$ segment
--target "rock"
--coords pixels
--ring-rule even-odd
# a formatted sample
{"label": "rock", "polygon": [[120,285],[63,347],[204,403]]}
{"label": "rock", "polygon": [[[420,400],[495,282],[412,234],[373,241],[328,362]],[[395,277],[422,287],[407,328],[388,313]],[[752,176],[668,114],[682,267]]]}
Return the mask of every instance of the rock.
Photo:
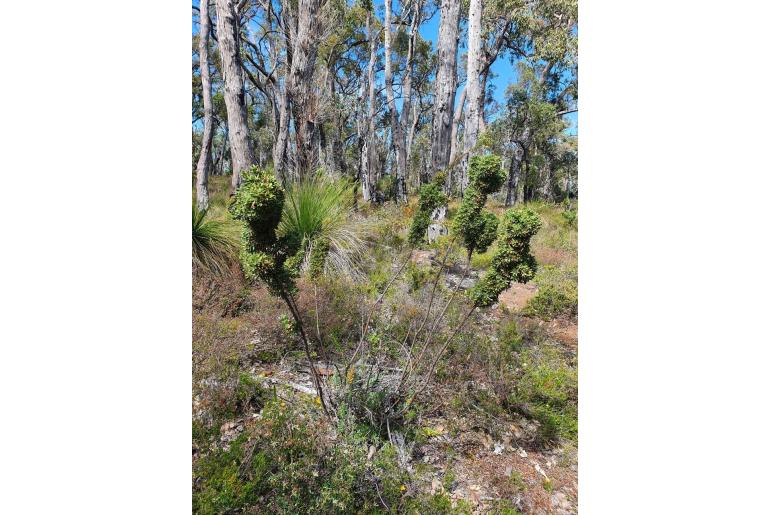
{"label": "rock", "polygon": [[437,223],[433,223],[428,226],[428,234],[427,238],[429,243],[435,241],[439,236],[443,236],[448,234],[448,228],[442,224]]}
{"label": "rock", "polygon": [[551,497],[551,505],[554,509],[554,513],[558,515],[569,515],[577,513],[573,505],[568,498],[563,492],[557,491]]}
{"label": "rock", "polygon": [[445,219],[447,211],[447,206],[441,206],[433,211],[431,215],[431,220],[437,221],[441,221]]}
{"label": "rock", "polygon": [[478,280],[476,273],[470,273],[469,276],[464,279],[462,279],[463,276],[447,272],[445,279],[446,283],[449,288],[455,288],[459,285],[459,289],[466,290],[474,286]]}

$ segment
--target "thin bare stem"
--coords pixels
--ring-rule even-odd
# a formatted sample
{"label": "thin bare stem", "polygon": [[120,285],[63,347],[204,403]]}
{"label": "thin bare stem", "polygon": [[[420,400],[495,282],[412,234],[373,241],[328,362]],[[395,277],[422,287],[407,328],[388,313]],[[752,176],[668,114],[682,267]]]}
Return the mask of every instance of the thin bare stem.
{"label": "thin bare stem", "polygon": [[315,367],[310,350],[309,342],[292,294],[285,290],[281,290],[281,296],[289,308],[291,313],[297,324],[311,371],[323,410],[327,417],[331,420],[331,414],[327,406],[324,398],[323,389],[319,373]]}

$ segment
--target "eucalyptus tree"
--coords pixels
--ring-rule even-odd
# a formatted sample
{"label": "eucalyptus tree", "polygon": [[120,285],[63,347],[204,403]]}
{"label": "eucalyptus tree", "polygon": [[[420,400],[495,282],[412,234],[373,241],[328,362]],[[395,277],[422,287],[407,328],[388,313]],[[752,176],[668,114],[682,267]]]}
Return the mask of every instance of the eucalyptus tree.
{"label": "eucalyptus tree", "polygon": [[451,148],[452,121],[454,113],[454,103],[457,85],[457,55],[461,6],[461,0],[441,0],[439,31],[437,45],[437,69],[434,87],[433,128],[431,146],[431,175],[446,168],[449,163]]}
{"label": "eucalyptus tree", "polygon": [[216,0],[218,44],[222,62],[222,73],[224,81],[224,98],[227,110],[228,132],[231,152],[232,170],[231,192],[235,191],[240,185],[241,172],[254,164],[256,160],[251,140],[249,134],[244,84],[243,62],[241,58],[240,31],[240,15],[238,9],[242,2],[237,2],[233,0]]}
{"label": "eucalyptus tree", "polygon": [[467,171],[468,167],[468,156],[476,144],[479,129],[481,89],[479,77],[481,54],[481,34],[482,0],[470,0],[467,31],[468,35],[467,76],[465,90],[468,106],[466,112],[464,128],[464,156],[460,184],[460,188],[463,193],[467,187],[469,179]]}
{"label": "eucalyptus tree", "polygon": [[197,185],[196,192],[198,209],[202,211],[208,208],[209,201],[208,190],[208,176],[212,166],[211,148],[214,130],[213,111],[208,53],[209,47],[210,21],[208,12],[209,0],[201,0],[200,5],[199,57],[200,74],[203,106],[204,111],[203,122],[203,129],[196,175]]}
{"label": "eucalyptus tree", "polygon": [[[375,68],[379,39],[379,29],[375,34],[375,25],[376,19],[373,13],[373,6],[370,2],[365,7],[367,11],[366,24],[369,47],[369,58],[367,69],[366,81],[362,83],[359,94],[359,104],[367,107],[366,115],[361,117],[358,126],[361,153],[360,158],[359,173],[363,202],[370,202],[374,200],[376,187],[376,174],[375,151],[374,147],[376,123],[375,116]],[[368,102],[363,100],[365,85],[368,92],[367,96]]]}

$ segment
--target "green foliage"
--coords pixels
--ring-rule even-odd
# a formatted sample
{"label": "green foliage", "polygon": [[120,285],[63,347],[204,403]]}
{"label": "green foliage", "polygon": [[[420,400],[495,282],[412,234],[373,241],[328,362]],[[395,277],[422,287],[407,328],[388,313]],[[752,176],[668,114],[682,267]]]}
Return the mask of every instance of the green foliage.
{"label": "green foliage", "polygon": [[518,327],[515,320],[508,320],[501,323],[498,327],[498,337],[500,350],[508,354],[521,351],[523,340],[518,330]]}
{"label": "green foliage", "polygon": [[576,266],[568,267],[547,266],[538,272],[534,280],[538,284],[539,289],[536,295],[530,299],[524,309],[525,314],[538,317],[545,320],[550,320],[561,316],[574,317],[578,315],[578,301],[577,270]]}
{"label": "green foliage", "polygon": [[502,186],[506,177],[504,170],[502,168],[501,158],[493,154],[488,155],[474,156],[469,159],[469,186],[474,185],[483,195],[489,195],[499,190]]}
{"label": "green foliage", "polygon": [[488,195],[498,190],[502,185],[505,179],[505,174],[501,167],[501,160],[499,156],[494,155],[472,156],[469,163],[469,183],[454,222],[454,229],[461,238],[469,255],[476,251],[484,253],[495,240],[498,226],[498,221],[494,214],[483,210]]}
{"label": "green foliage", "polygon": [[431,216],[434,210],[446,204],[448,200],[442,189],[441,177],[438,173],[433,181],[422,186],[420,190],[417,211],[413,219],[409,232],[408,241],[411,246],[417,246],[425,242],[426,232],[430,224]]}
{"label": "green foliage", "polygon": [[534,297],[530,299],[524,309],[524,313],[529,315],[536,316],[543,319],[550,320],[561,315],[574,316],[577,312],[577,297],[568,294],[552,285],[546,285],[540,289]]}
{"label": "green foliage", "polygon": [[423,495],[409,501],[406,513],[418,513],[421,515],[469,515],[473,513],[473,509],[468,502],[461,499],[457,501],[456,507],[452,508],[452,499],[444,492],[438,492],[432,495]]}
{"label": "green foliage", "polygon": [[522,515],[520,511],[516,508],[510,500],[504,499],[497,501],[494,505],[494,510],[491,512],[497,515]]}
{"label": "green foliage", "polygon": [[409,287],[410,292],[414,292],[418,290],[427,282],[431,275],[431,271],[429,267],[422,266],[410,261],[407,266],[406,273],[406,277]]}
{"label": "green foliage", "polygon": [[323,272],[330,245],[328,240],[322,239],[313,246],[310,254],[308,271],[310,276],[315,279],[320,276]]}
{"label": "green foliage", "polygon": [[534,258],[530,252],[530,240],[543,225],[536,213],[527,208],[520,207],[515,209],[507,211],[504,216],[497,250],[492,260],[490,268],[478,283],[468,292],[475,305],[482,307],[488,307],[496,302],[501,292],[508,288],[512,280],[519,282],[526,283],[534,276],[537,266]]}
{"label": "green foliage", "polygon": [[240,509],[256,503],[260,495],[266,492],[268,488],[266,477],[269,467],[269,462],[263,453],[257,453],[246,462],[244,448],[246,441],[246,434],[241,434],[230,446],[227,450],[219,449],[200,459],[195,465],[194,474],[201,480],[200,485],[193,490],[193,513],[212,515]]}
{"label": "green foliage", "polygon": [[390,199],[395,198],[397,181],[395,175],[385,175],[378,180],[376,184],[376,189],[382,193],[385,199]]}
{"label": "green foliage", "polygon": [[199,210],[193,203],[192,210],[192,258],[193,266],[204,269],[216,274],[220,274],[226,271],[233,259],[237,246],[232,234],[232,225],[223,220],[212,219],[207,210]]}
{"label": "green foliage", "polygon": [[555,349],[543,348],[526,350],[521,357],[518,375],[514,379],[514,390],[509,400],[510,404],[539,422],[539,435],[542,440],[549,441],[561,437],[575,440],[577,436],[577,371],[566,362]]}
{"label": "green foliage", "polygon": [[285,197],[284,191],[270,170],[253,166],[243,172],[242,183],[230,205],[229,209],[234,218],[245,223],[241,240],[242,244],[240,256],[242,267],[247,280],[262,280],[273,294],[280,295],[295,289],[293,281],[294,272],[284,266],[288,257],[296,252],[296,242],[290,238],[278,238],[276,230],[280,221]]}
{"label": "green foliage", "polygon": [[245,222],[251,230],[251,238],[259,244],[270,243],[276,240],[275,231],[280,221],[285,197],[284,191],[271,171],[253,166],[242,173],[242,183],[235,196],[229,208],[231,213],[235,219]]}
{"label": "green foliage", "polygon": [[567,209],[562,212],[562,216],[566,222],[569,227],[576,228],[577,226],[577,210]]}
{"label": "green foliage", "polygon": [[[301,407],[274,399],[266,405],[256,426],[238,437],[227,450],[216,450],[203,457],[195,464],[193,472],[198,479],[193,494],[193,512],[198,513],[221,513],[234,511],[263,512],[288,514],[303,513],[333,513],[346,514],[383,512],[383,502],[394,509],[399,505],[410,476],[399,467],[396,449],[388,443],[368,440],[368,434],[342,420],[338,429],[339,438],[333,446],[319,437],[326,429],[318,426],[319,422],[304,415]],[[369,459],[370,445],[375,445],[376,453]]]}
{"label": "green foliage", "polygon": [[360,224],[355,224],[351,218],[353,207],[353,185],[347,181],[330,179],[323,175],[319,174],[290,187],[277,230],[277,234],[291,243],[300,251],[287,266],[291,265],[297,271],[306,269],[314,279],[326,271],[359,278],[361,274],[358,264],[364,254],[365,247],[360,235]]}

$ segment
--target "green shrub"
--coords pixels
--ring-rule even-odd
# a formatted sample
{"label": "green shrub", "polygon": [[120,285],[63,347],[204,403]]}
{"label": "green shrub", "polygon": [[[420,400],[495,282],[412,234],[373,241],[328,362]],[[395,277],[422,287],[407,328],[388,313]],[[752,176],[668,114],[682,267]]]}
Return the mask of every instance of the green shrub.
{"label": "green shrub", "polygon": [[482,307],[486,307],[496,303],[500,293],[509,287],[511,280],[525,283],[534,277],[537,266],[534,258],[530,252],[530,240],[540,228],[542,224],[538,216],[527,208],[521,207],[507,211],[504,216],[498,246],[489,269],[478,283],[468,292],[475,305]]}
{"label": "green shrub", "polygon": [[385,199],[390,199],[395,198],[397,181],[395,175],[385,175],[377,181],[376,186],[377,191],[381,192]]}
{"label": "green shrub", "polygon": [[547,320],[561,316],[572,317],[577,316],[578,308],[577,266],[544,266],[537,274],[534,280],[539,286],[539,291],[527,304],[524,309],[525,314]]}
{"label": "green shrub", "polygon": [[577,421],[577,371],[564,360],[555,349],[543,348],[537,351],[533,350],[525,351],[521,358],[518,376],[513,379],[514,390],[509,400],[510,404],[539,422],[539,435],[542,440],[551,441],[561,437],[576,441],[578,428]]}
{"label": "green shrub", "polygon": [[569,227],[576,228],[577,224],[577,211],[569,209],[562,212],[562,216]]}
{"label": "green shrub", "polygon": [[283,296],[286,292],[295,290],[293,278],[296,274],[293,266],[285,266],[288,258],[296,253],[300,242],[290,236],[279,238],[276,231],[281,218],[285,196],[284,191],[271,171],[253,166],[243,172],[241,185],[233,199],[229,209],[234,218],[245,223],[241,241],[242,245],[240,254],[241,264],[246,278],[250,280],[259,279],[265,283],[273,294]]}
{"label": "green shrub", "polygon": [[524,310],[524,314],[535,316],[548,320],[555,318],[561,315],[572,316],[577,315],[577,297],[566,293],[552,285],[546,285],[539,290],[536,295],[529,300]]}
{"label": "green shrub", "polygon": [[428,280],[431,276],[431,268],[419,265],[413,262],[409,262],[407,266],[406,277],[410,292],[414,292],[420,289]]}
{"label": "green shrub", "polygon": [[[394,512],[398,508],[410,476],[399,467],[396,448],[379,440],[369,441],[372,435],[343,420],[338,430],[339,438],[332,444],[319,437],[326,430],[301,412],[301,407],[274,400],[265,405],[262,418],[252,430],[242,434],[225,450],[219,449],[198,460],[193,471],[197,480],[193,496],[193,512],[198,513],[221,513],[239,510],[288,514],[303,513],[333,513],[345,514],[386,512],[383,502]],[[369,460],[369,449],[372,444],[377,450]]]}
{"label": "green shrub", "polygon": [[505,179],[505,175],[502,169],[500,157],[495,155],[473,156],[469,163],[469,183],[454,221],[454,230],[462,240],[469,255],[476,251],[483,252],[493,243],[497,235],[498,221],[494,214],[488,211],[483,211],[488,195],[498,190],[502,185]]}
{"label": "green shrub", "polygon": [[506,354],[509,354],[521,351],[523,340],[518,331],[518,327],[515,320],[508,320],[501,323],[498,327],[498,337],[500,350]]}
{"label": "green shrub", "polygon": [[431,182],[422,186],[420,190],[417,211],[414,216],[409,232],[408,241],[411,246],[415,247],[425,242],[426,233],[431,220],[431,215],[435,209],[447,204],[448,200],[442,189],[445,175],[441,174],[436,174]]}
{"label": "green shrub", "polygon": [[233,236],[233,225],[225,220],[212,219],[208,210],[199,210],[194,203],[192,209],[192,259],[193,267],[206,270],[216,274],[221,274],[225,272],[233,261],[237,247],[236,240]]}
{"label": "green shrub", "polygon": [[256,504],[259,496],[267,492],[269,488],[268,480],[269,462],[267,456],[259,451],[245,461],[246,434],[242,434],[225,449],[217,449],[197,461],[194,468],[194,475],[199,479],[199,483],[193,490],[193,513],[209,515],[224,513]]}

